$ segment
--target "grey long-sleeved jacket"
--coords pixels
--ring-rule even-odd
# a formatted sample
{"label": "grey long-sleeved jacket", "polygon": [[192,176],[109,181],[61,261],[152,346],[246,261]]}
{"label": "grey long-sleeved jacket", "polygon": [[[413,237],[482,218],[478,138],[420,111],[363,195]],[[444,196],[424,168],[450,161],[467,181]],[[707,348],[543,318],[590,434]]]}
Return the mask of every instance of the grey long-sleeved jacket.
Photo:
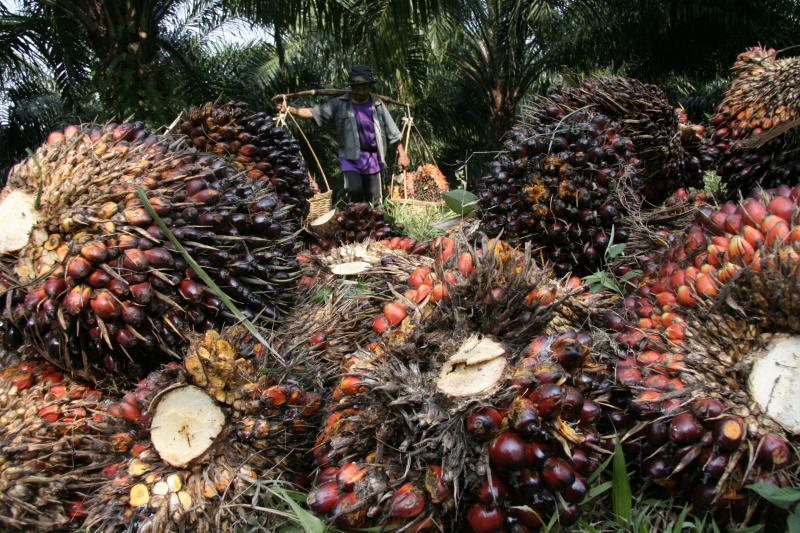
{"label": "grey long-sleeved jacket", "polygon": [[[339,147],[339,155],[351,160],[358,160],[361,152],[358,131],[354,111],[352,107],[350,92],[341,96],[333,98],[312,108],[312,113],[317,125],[325,127],[331,127]],[[386,156],[387,146],[401,141],[402,135],[384,103],[378,97],[371,97],[373,112],[373,118],[378,148],[379,158],[382,165],[386,167]]]}

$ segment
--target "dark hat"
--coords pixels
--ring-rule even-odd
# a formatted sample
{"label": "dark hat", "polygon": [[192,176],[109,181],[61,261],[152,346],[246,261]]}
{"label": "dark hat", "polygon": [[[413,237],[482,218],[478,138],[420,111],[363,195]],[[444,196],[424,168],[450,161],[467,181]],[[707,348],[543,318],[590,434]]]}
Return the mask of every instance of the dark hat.
{"label": "dark hat", "polygon": [[352,65],[349,74],[349,85],[364,84],[371,84],[376,82],[372,72],[372,68],[368,65]]}

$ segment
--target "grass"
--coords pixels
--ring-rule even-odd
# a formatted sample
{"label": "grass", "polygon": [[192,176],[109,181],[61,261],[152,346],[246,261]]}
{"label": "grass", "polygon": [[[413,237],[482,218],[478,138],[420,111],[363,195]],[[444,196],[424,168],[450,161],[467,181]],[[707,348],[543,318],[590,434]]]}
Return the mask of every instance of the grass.
{"label": "grass", "polygon": [[442,220],[453,214],[448,209],[444,208],[428,207],[422,212],[418,212],[409,208],[401,203],[390,200],[385,200],[384,209],[386,216],[395,222],[403,225],[404,229],[404,233],[420,242],[430,240],[445,233],[431,225]]}

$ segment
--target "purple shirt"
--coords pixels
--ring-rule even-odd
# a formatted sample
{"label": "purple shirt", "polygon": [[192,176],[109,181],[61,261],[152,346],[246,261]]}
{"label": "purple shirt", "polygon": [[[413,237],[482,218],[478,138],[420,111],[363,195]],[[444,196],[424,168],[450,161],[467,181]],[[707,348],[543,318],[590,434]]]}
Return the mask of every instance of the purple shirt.
{"label": "purple shirt", "polygon": [[[343,172],[355,172],[363,174],[373,174],[381,171],[373,118],[372,102],[369,99],[366,103],[360,104],[351,102],[355,117],[361,148],[360,157],[356,160],[347,159],[343,156],[340,156],[340,164]],[[365,151],[364,148],[368,148],[374,151]]]}

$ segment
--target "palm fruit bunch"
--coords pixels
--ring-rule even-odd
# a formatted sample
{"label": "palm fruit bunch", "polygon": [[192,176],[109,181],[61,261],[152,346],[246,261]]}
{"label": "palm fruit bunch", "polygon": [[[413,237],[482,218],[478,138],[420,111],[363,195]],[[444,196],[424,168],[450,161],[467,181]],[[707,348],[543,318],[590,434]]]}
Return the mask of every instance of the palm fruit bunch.
{"label": "palm fruit bunch", "polygon": [[272,185],[282,206],[290,206],[292,217],[301,221],[309,214],[309,200],[314,194],[305,161],[302,157],[298,141],[289,136],[286,129],[277,124],[274,118],[265,112],[250,113],[246,108],[246,104],[239,102],[230,102],[220,106],[209,103],[199,107],[192,107],[184,113],[185,119],[179,125],[180,131],[190,137],[193,145],[199,150],[214,153],[224,157],[236,168],[246,172],[252,181],[265,181]]}
{"label": "palm fruit bunch", "polygon": [[136,191],[141,186],[156,214],[193,258],[249,318],[275,319],[288,306],[298,265],[294,257],[299,244],[294,236],[300,225],[266,181],[252,179],[217,156],[200,154],[181,137],[151,134],[138,123],[73,126],[53,134],[35,154],[13,168],[0,198],[0,212],[18,224],[6,223],[0,231],[0,249],[9,268],[1,282],[11,301],[4,309],[3,323],[7,348],[15,348],[23,335],[43,356],[58,365],[92,380],[104,371],[121,376],[140,377],[178,352],[187,332],[215,327],[233,318],[221,301],[197,276],[140,201]]}
{"label": "palm fruit bunch", "polygon": [[631,140],[620,135],[622,123],[599,112],[584,110],[572,113],[558,105],[548,106],[548,120],[538,119],[530,126],[520,125],[511,130],[507,143],[508,152],[490,164],[490,176],[484,177],[479,194],[479,204],[484,231],[491,236],[501,235],[510,241],[529,240],[541,246],[543,259],[552,263],[559,273],[574,271],[593,272],[601,263],[611,235],[611,227],[615,227],[615,242],[625,242],[628,233],[620,225],[625,213],[623,202],[629,188],[641,188],[639,173],[640,161],[636,155]]}
{"label": "palm fruit bunch", "polygon": [[800,58],[792,57],[778,59],[776,50],[754,47],[740,54],[732,68],[733,78],[712,120],[711,145],[707,150],[707,157],[716,160],[717,171],[731,194],[736,195],[740,191],[746,195],[755,187],[771,188],[784,184],[795,184],[800,170],[800,160],[795,155],[798,147],[797,136],[793,130],[800,118],[797,91],[797,80]]}
{"label": "palm fruit bunch", "polygon": [[622,123],[618,134],[631,140],[636,156],[642,161],[641,172],[643,179],[642,187],[639,191],[647,202],[657,204],[679,187],[702,185],[703,165],[700,159],[702,145],[703,126],[689,124],[686,113],[669,103],[664,92],[659,87],[630,78],[615,76],[597,76],[588,78],[575,88],[553,88],[541,103],[530,112],[547,120],[549,105],[573,110],[588,106]]}
{"label": "palm fruit bunch", "polygon": [[[84,526],[93,530],[110,531],[126,526],[138,531],[228,531],[244,525],[249,516],[268,530],[277,527],[273,516],[250,508],[261,504],[267,482],[282,482],[296,487],[305,483],[311,460],[310,450],[319,426],[321,395],[305,384],[303,375],[293,361],[282,360],[238,325],[219,332],[210,330],[192,341],[182,365],[173,362],[145,378],[115,406],[123,413],[139,413],[138,421],[145,430],[145,438],[137,442],[87,504],[89,511]],[[219,512],[226,502],[250,512]]]}
{"label": "palm fruit bunch", "polygon": [[717,209],[707,205],[700,208],[698,219],[669,250],[641,267],[645,277],[637,293],[626,296],[624,312],[609,311],[607,324],[616,331],[618,354],[614,369],[619,392],[613,402],[625,408],[617,419],[619,429],[630,428],[625,437],[627,451],[640,457],[645,477],[680,499],[691,502],[699,515],[711,509],[719,523],[765,519],[747,485],[758,481],[781,486],[796,484],[798,469],[797,447],[800,424],[795,399],[800,376],[797,370],[800,295],[800,222],[798,218],[800,187],[784,186],[750,196],[739,203],[727,202]]}
{"label": "palm fruit bunch", "polygon": [[390,289],[406,280],[411,272],[421,267],[432,267],[433,258],[423,255],[407,253],[401,246],[391,247],[389,242],[384,244],[375,242],[344,245],[319,255],[301,255],[297,257],[303,266],[298,284],[297,302],[292,311],[282,321],[276,332],[275,349],[293,360],[317,359],[317,374],[324,387],[331,388],[338,378],[339,367],[346,356],[371,341],[372,329],[365,327],[381,309]]}
{"label": "palm fruit bunch", "polygon": [[320,469],[308,501],[309,507],[345,531],[367,527],[396,527],[406,531],[535,531],[556,512],[564,526],[575,522],[580,514],[577,505],[588,492],[586,477],[599,465],[606,450],[596,425],[602,414],[602,404],[609,382],[602,377],[604,366],[595,360],[592,337],[563,322],[561,331],[549,330],[561,301],[574,292],[534,265],[529,250],[519,254],[504,243],[481,239],[475,248],[462,239],[442,238],[435,243],[436,262],[413,270],[402,285],[394,286],[371,327],[378,335],[340,360],[339,376],[326,407],[326,420],[314,451]]}
{"label": "palm fruit bunch", "polygon": [[396,196],[400,198],[407,198],[430,202],[442,202],[442,194],[450,189],[446,178],[437,166],[432,164],[426,164],[421,166],[415,172],[408,172],[404,174],[402,187],[404,187],[404,191],[398,191]]}
{"label": "palm fruit bunch", "polygon": [[318,243],[322,250],[343,244],[360,242],[368,239],[379,240],[400,236],[403,229],[402,225],[393,223],[386,219],[384,210],[379,207],[374,207],[367,203],[359,202],[345,204],[336,210],[333,223],[334,228],[330,239],[322,240]]}
{"label": "palm fruit bunch", "polygon": [[108,414],[106,402],[101,393],[76,382],[48,363],[37,361],[24,361],[9,364],[0,371],[0,480],[0,522],[4,530],[13,529],[58,530],[79,526],[88,511],[86,499],[93,487],[104,481],[105,476],[133,442],[133,435],[128,433],[125,421]]}

